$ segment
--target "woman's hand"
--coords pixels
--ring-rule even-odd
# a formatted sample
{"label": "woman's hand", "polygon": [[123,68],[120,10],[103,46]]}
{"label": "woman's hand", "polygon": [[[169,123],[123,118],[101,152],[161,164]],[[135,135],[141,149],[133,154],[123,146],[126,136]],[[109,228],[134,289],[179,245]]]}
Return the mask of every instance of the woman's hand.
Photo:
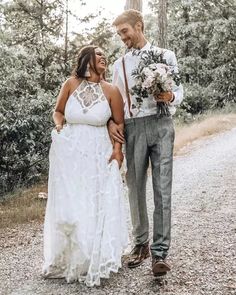
{"label": "woman's hand", "polygon": [[119,125],[117,124],[112,120],[111,119],[108,123],[108,131],[110,136],[113,140],[118,142],[122,144],[126,142],[125,141],[123,131],[124,128],[123,125]]}
{"label": "woman's hand", "polygon": [[55,128],[58,134],[59,132],[60,134],[61,129],[62,131],[63,125],[61,124],[57,124],[55,127]]}
{"label": "woman's hand", "polygon": [[111,156],[109,160],[109,162],[110,164],[112,160],[117,160],[119,167],[120,169],[124,158],[124,156],[120,148],[119,150],[113,149],[112,155]]}

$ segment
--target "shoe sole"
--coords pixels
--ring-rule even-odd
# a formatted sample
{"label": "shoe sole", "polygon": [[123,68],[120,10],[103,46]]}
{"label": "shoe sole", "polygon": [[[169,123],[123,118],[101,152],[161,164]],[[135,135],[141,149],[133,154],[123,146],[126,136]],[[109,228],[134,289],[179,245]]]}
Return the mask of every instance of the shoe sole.
{"label": "shoe sole", "polygon": [[152,269],[154,276],[160,276],[164,275],[169,271],[170,271],[171,268],[170,267],[167,263],[161,262],[157,262],[153,267]]}
{"label": "shoe sole", "polygon": [[161,273],[153,274],[154,278],[160,278],[164,277],[167,273],[168,272],[165,272]]}

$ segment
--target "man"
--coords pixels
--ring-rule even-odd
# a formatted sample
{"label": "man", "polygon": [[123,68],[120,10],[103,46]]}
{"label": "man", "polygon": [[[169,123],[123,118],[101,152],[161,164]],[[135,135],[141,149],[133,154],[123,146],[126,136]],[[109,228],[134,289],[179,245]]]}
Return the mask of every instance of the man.
{"label": "man", "polygon": [[[146,200],[146,189],[147,171],[150,159],[152,170],[152,176],[154,200],[155,207],[153,217],[153,242],[150,248],[152,256],[152,269],[154,276],[159,276],[164,275],[171,269],[166,260],[170,244],[171,214],[171,197],[174,129],[171,114],[175,113],[175,105],[179,105],[183,98],[183,90],[182,86],[174,86],[173,91],[169,92],[163,92],[155,98],[152,96],[143,99],[142,104],[138,103],[135,97],[130,95],[130,89],[136,84],[131,72],[138,66],[140,59],[140,55],[133,54],[133,50],[149,51],[155,49],[163,53],[163,57],[166,61],[168,65],[172,66],[176,72],[178,71],[176,58],[174,52],[164,49],[153,47],[146,39],[144,35],[144,25],[143,18],[140,12],[135,10],[127,10],[117,17],[113,23],[121,39],[130,51],[124,55],[124,59],[120,58],[114,64],[113,82],[119,89],[124,100],[125,118],[125,135],[123,136],[122,132],[111,119],[109,126],[109,132],[113,139],[122,142],[126,141],[127,179],[127,183],[129,191],[129,198],[134,240],[135,245],[129,258],[128,267],[133,268],[139,266],[144,260],[150,256],[149,245],[149,225]],[[157,115],[157,102],[165,102],[169,111],[163,115]]]}

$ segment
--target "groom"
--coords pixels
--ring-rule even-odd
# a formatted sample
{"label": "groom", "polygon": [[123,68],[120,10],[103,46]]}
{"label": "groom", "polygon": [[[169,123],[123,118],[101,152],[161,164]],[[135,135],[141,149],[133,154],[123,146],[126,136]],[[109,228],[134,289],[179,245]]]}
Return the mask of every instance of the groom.
{"label": "groom", "polygon": [[[182,86],[174,86],[171,92],[163,92],[155,98],[153,97],[144,98],[141,104],[136,101],[135,97],[130,95],[130,89],[136,84],[131,72],[138,66],[140,59],[140,55],[132,54],[134,50],[147,51],[154,50],[158,50],[163,53],[163,57],[169,65],[173,67],[175,72],[178,72],[177,62],[174,52],[164,49],[153,47],[146,39],[144,33],[144,23],[143,18],[140,12],[135,10],[127,10],[117,17],[113,23],[120,38],[129,50],[124,57],[117,60],[114,65],[113,82],[119,89],[124,100],[125,120],[125,135],[112,120],[109,123],[109,131],[114,140],[126,143],[127,177],[127,183],[129,191],[129,198],[134,240],[135,245],[129,256],[128,265],[129,268],[134,268],[140,265],[144,260],[150,256],[150,249],[152,257],[152,269],[154,276],[159,276],[164,275],[171,269],[166,260],[170,244],[171,218],[171,198],[172,176],[174,129],[171,114],[175,113],[175,106],[180,104],[183,98],[183,91]],[[153,229],[153,241],[149,250],[149,225],[146,198],[146,191],[147,171],[149,164],[149,159],[151,163],[153,191],[154,198]],[[168,111],[164,114],[157,116],[157,102],[162,102],[166,103]]]}

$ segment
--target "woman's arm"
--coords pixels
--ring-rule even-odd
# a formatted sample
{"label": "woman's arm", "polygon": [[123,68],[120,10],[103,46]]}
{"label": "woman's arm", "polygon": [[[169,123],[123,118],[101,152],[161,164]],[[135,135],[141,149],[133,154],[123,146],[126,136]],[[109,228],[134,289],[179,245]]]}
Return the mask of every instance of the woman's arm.
{"label": "woman's arm", "polygon": [[58,132],[63,128],[64,120],[64,114],[65,106],[69,96],[70,87],[70,83],[68,79],[62,86],[59,94],[57,98],[57,100],[53,115],[53,119],[56,127],[57,132]]}

